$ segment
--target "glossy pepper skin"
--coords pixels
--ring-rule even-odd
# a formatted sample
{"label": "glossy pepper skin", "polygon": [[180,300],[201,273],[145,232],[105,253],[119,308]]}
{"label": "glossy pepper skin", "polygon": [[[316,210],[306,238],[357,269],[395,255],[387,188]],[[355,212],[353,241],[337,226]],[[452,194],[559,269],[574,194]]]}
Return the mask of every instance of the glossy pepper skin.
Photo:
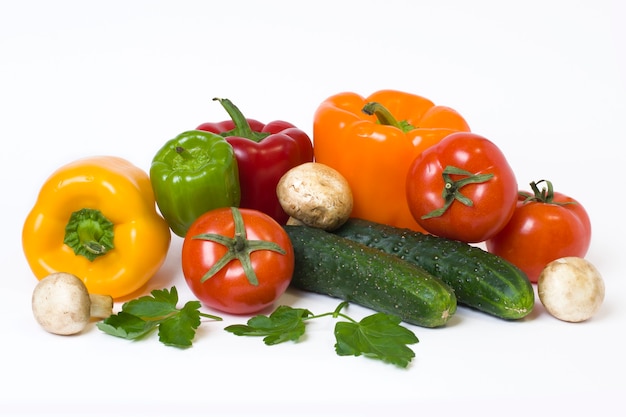
{"label": "glossy pepper skin", "polygon": [[245,118],[241,112],[230,100],[217,98],[232,119],[214,123],[203,123],[196,129],[212,132],[223,136],[234,148],[239,169],[239,176],[241,191],[241,198],[240,207],[258,210],[268,215],[281,224],[285,224],[289,217],[282,208],[276,194],[276,187],[281,177],[290,169],[303,163],[313,161],[313,146],[311,140],[307,134],[290,123],[279,120],[264,124],[254,119]]}
{"label": "glossy pepper skin", "polygon": [[315,112],[313,129],[314,153],[316,162],[323,163],[339,171],[347,180],[353,192],[354,204],[352,216],[389,225],[425,232],[411,215],[406,198],[405,186],[408,169],[412,162],[421,152],[442,140],[445,136],[458,131],[470,131],[469,125],[459,113],[448,107],[435,105],[432,101],[414,94],[392,90],[380,90],[367,97],[350,92],[339,93],[323,101]]}
{"label": "glossy pepper skin", "polygon": [[200,215],[210,210],[223,207],[239,206],[241,195],[237,162],[233,148],[223,137],[206,131],[193,130],[185,132],[166,142],[153,158],[150,170],[150,178],[159,209],[174,233],[183,238],[191,225]]}
{"label": "glossy pepper skin", "polygon": [[43,185],[34,206],[25,219],[22,234],[23,251],[30,267],[37,278],[41,279],[53,272],[69,272],[82,279],[90,293],[108,295],[117,298],[126,296],[141,288],[159,269],[165,260],[171,239],[171,234],[168,225],[156,210],[155,200],[147,173],[124,159],[111,156],[99,156],[80,159],[63,166],[54,172]]}

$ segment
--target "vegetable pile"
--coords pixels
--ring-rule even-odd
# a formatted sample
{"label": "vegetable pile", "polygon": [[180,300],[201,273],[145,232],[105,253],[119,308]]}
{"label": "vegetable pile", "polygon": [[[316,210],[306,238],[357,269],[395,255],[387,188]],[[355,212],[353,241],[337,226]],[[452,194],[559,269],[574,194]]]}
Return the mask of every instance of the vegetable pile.
{"label": "vegetable pile", "polygon": [[[62,166],[47,179],[23,225],[22,246],[30,268],[39,282],[33,293],[33,313],[38,323],[50,333],[63,335],[83,332],[91,320],[103,333],[130,340],[141,340],[155,331],[163,345],[189,349],[202,321],[222,322],[222,313],[249,317],[245,324],[229,324],[223,330],[238,336],[261,336],[267,346],[301,339],[309,320],[334,317],[335,352],[342,356],[364,356],[405,368],[416,355],[409,346],[419,342],[410,326],[441,328],[465,307],[505,321],[527,320],[535,305],[535,286],[546,311],[561,321],[578,322],[590,319],[599,309],[604,298],[604,283],[597,269],[585,257],[591,242],[591,221],[581,202],[556,191],[549,180],[530,181],[531,192],[519,190],[516,175],[496,143],[472,131],[459,112],[414,94],[384,89],[365,98],[353,93],[340,93],[322,102],[313,116],[313,138],[288,122],[278,120],[265,124],[247,117],[228,99],[215,99],[231,117],[228,121],[203,123],[168,140],[155,153],[148,173],[122,158],[110,156],[84,158]],[[170,247],[172,233],[182,240],[181,267],[187,285],[196,298],[180,306],[176,286],[133,297],[161,268]],[[339,304],[334,311],[316,314],[306,309],[276,304],[289,287],[335,298]],[[373,310],[373,314],[357,320],[343,313],[349,302]],[[62,323],[58,316],[79,316],[77,321]]]}

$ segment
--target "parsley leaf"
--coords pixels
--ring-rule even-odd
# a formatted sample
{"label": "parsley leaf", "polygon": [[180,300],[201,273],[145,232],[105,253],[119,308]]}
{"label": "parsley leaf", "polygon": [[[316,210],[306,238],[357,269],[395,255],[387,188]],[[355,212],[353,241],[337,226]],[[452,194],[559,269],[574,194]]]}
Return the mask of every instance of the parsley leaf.
{"label": "parsley leaf", "polygon": [[200,317],[210,318],[218,321],[223,319],[219,317],[200,312],[201,303],[197,301],[188,301],[181,309],[177,308],[178,296],[176,288],[172,286],[171,290],[153,290],[150,296],[143,296],[125,303],[119,313],[110,316],[96,325],[100,330],[110,335],[131,340],[140,339],[158,328],[159,339],[164,345],[182,348],[187,348],[191,346],[195,333],[201,322]]}
{"label": "parsley leaf", "polygon": [[297,341],[305,332],[305,321],[331,315],[335,318],[343,318],[348,321],[340,321],[336,323],[334,334],[336,339],[335,349],[337,354],[341,356],[364,356],[406,368],[416,354],[406,345],[418,343],[418,339],[412,331],[400,325],[401,318],[384,313],[378,313],[368,316],[357,322],[340,311],[349,303],[343,301],[335,311],[314,316],[309,310],[292,308],[287,306],[279,306],[270,316],[258,315],[253,317],[247,321],[247,325],[235,325],[227,326],[225,330],[239,336],[264,336],[265,345],[273,345],[288,341]]}
{"label": "parsley leaf", "polygon": [[144,318],[158,318],[177,312],[178,294],[176,288],[173,287],[170,291],[166,289],[152,291],[150,296],[143,296],[125,303],[123,307],[123,311],[136,316]]}
{"label": "parsley leaf", "polygon": [[337,341],[335,348],[338,355],[343,356],[351,355],[356,356],[362,355],[378,359],[405,368],[414,357],[414,352],[406,345],[420,342],[414,333],[401,325],[399,317],[381,313],[377,313],[364,318],[359,322],[338,322],[335,327],[335,336]]}
{"label": "parsley leaf", "polygon": [[97,324],[97,327],[104,332],[111,335],[131,340],[138,339],[151,332],[156,327],[158,323],[154,321],[147,321],[128,313],[122,311],[115,315],[112,315]]}
{"label": "parsley leaf", "polygon": [[248,320],[247,325],[235,325],[227,326],[225,330],[239,336],[265,336],[263,340],[267,346],[281,343],[287,341],[297,341],[305,332],[305,328],[304,319],[312,316],[311,311],[304,309],[296,309],[286,306],[279,306],[270,316],[260,315],[255,316]]}

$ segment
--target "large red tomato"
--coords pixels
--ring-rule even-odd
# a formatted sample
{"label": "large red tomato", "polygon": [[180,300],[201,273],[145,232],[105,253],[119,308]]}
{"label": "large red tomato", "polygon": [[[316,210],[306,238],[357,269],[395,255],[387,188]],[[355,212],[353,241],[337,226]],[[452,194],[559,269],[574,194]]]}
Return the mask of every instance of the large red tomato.
{"label": "large red tomato", "polygon": [[206,306],[232,314],[247,314],[257,312],[269,306],[286,291],[294,272],[294,256],[292,244],[284,228],[268,215],[256,210],[227,207],[212,210],[202,215],[192,224],[183,241],[182,254],[182,266],[185,279],[192,292]]}
{"label": "large red tomato", "polygon": [[541,181],[530,183],[534,193],[522,192],[512,218],[502,231],[486,242],[487,250],[509,261],[526,273],[531,281],[536,283],[541,272],[548,263],[562,257],[569,256],[584,257],[590,245],[591,237],[591,225],[589,217],[584,207],[577,201],[570,197],[554,191],[552,185],[549,181],[545,181],[548,187],[540,190],[537,185]]}
{"label": "large red tomato", "polygon": [[517,182],[513,171],[500,149],[491,141],[474,133],[461,132],[448,135],[440,142],[422,152],[413,162],[408,171],[406,186],[407,199],[411,213],[415,219],[426,231],[435,235],[467,242],[483,242],[498,233],[506,224],[512,216],[517,200]]}

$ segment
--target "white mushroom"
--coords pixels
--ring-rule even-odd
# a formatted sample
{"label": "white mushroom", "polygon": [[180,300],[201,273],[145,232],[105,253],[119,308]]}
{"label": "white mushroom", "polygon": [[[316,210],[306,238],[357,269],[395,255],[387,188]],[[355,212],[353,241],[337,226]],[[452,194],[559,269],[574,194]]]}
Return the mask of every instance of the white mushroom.
{"label": "white mushroom", "polygon": [[326,165],[314,162],[302,164],[291,169],[283,175],[277,186],[277,193],[278,199],[284,211],[291,217],[288,224],[301,224],[326,230],[333,230],[344,224],[350,216],[353,206],[353,196],[347,180],[336,170]]}
{"label": "white mushroom", "polygon": [[561,320],[571,322],[582,322],[592,317],[600,307],[604,300],[605,290],[604,281],[595,266],[585,259],[577,257],[564,257],[549,263],[543,270],[538,279],[538,295],[543,305],[550,314]]}
{"label": "white mushroom", "polygon": [[39,281],[32,294],[32,311],[37,322],[48,332],[60,335],[69,335],[78,333],[83,330],[92,318],[102,319],[111,315],[113,307],[113,297],[106,295],[89,294],[87,288],[81,279],[72,274],[63,272],[53,273]]}

